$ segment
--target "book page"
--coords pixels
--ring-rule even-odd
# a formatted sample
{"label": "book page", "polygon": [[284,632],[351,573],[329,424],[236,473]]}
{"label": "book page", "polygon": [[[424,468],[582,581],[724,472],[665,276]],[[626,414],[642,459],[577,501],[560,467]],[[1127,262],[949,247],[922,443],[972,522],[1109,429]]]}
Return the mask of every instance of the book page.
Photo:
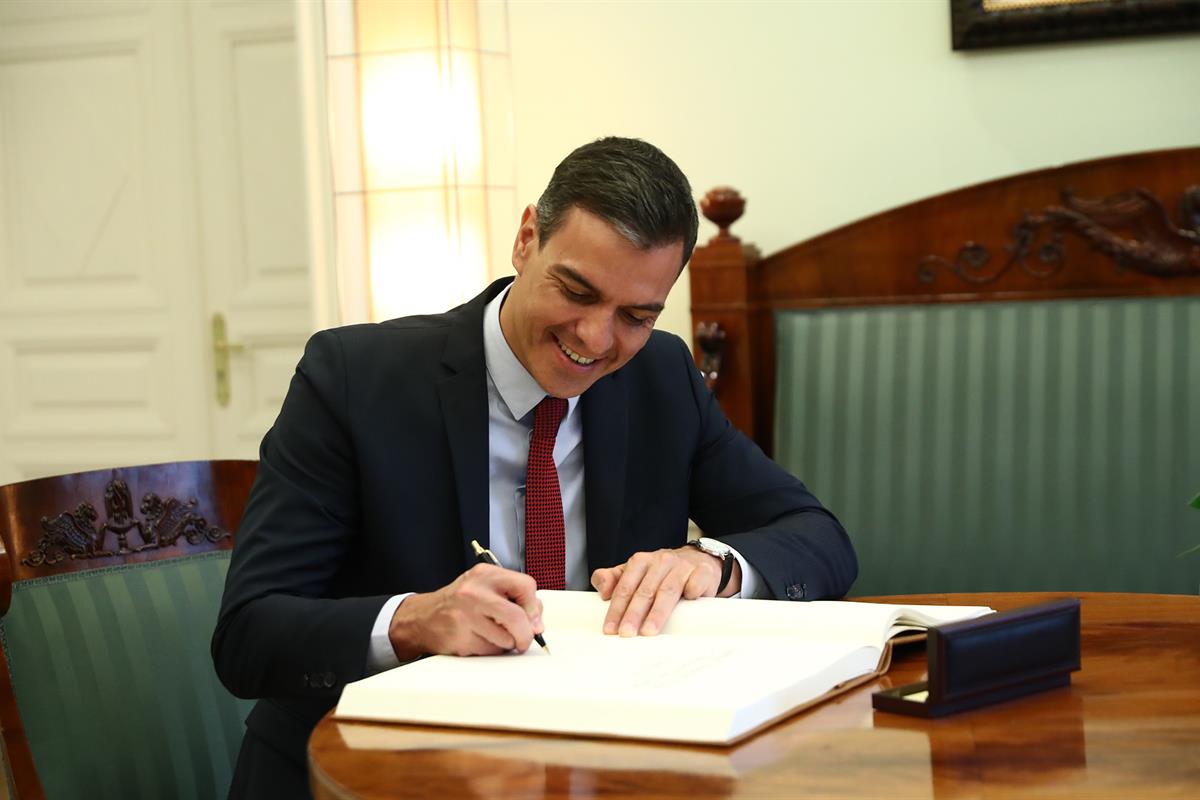
{"label": "book page", "polygon": [[910,605],[908,606],[894,606],[899,612],[895,622],[889,629],[886,635],[889,639],[902,632],[927,629],[942,624],[975,618],[996,612],[992,608],[984,606],[958,606]]}
{"label": "book page", "polygon": [[[985,606],[909,606],[841,601],[788,602],[768,600],[702,598],[678,603],[662,634],[731,638],[831,640],[881,647],[894,632],[888,632],[899,621],[909,629],[976,617],[993,611]],[[543,591],[537,594],[543,602],[547,641],[558,630],[599,633],[609,604],[593,592]]]}
{"label": "book page", "polygon": [[[490,695],[500,686],[506,694],[524,695],[543,702],[575,697],[586,690],[593,698],[655,704],[695,701],[697,695],[713,695],[712,685],[724,687],[712,703],[733,709],[772,686],[794,684],[827,663],[838,661],[860,648],[852,644],[815,641],[790,643],[710,637],[659,636],[626,638],[560,630],[551,635],[548,628],[547,637],[552,656],[535,645],[522,654],[474,657],[436,656],[367,679],[381,686],[419,684],[424,690],[453,693],[461,697]],[[867,648],[875,652],[864,660],[873,668],[878,658],[878,648]]]}

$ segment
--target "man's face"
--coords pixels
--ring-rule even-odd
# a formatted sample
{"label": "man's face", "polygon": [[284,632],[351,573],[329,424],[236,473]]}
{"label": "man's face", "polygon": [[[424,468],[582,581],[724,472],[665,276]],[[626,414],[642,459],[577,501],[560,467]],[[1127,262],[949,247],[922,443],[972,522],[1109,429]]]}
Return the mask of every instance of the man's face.
{"label": "man's face", "polygon": [[643,251],[626,240],[605,221],[581,209],[571,208],[557,231],[538,246],[536,209],[530,205],[524,212],[513,250],[513,264],[518,274],[501,309],[501,325],[505,338],[520,362],[548,394],[564,398],[580,395],[601,377],[620,368],[645,345],[679,271],[682,259],[682,241]]}

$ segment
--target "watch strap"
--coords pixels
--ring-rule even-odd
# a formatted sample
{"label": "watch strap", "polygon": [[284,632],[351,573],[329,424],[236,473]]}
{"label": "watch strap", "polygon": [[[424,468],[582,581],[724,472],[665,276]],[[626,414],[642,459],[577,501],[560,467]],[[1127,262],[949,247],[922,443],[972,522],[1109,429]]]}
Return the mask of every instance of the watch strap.
{"label": "watch strap", "polygon": [[[702,540],[704,538],[692,540],[687,543],[710,555],[720,558],[722,562],[722,569],[720,581],[714,594],[718,595],[726,588],[732,575],[733,563],[735,559],[731,549],[721,543],[711,540]],[[709,547],[705,546],[704,541],[713,541],[714,544],[720,544],[725,548],[723,552],[715,552]]]}
{"label": "watch strap", "polygon": [[722,559],[722,569],[721,578],[715,593],[718,596],[727,586],[731,577],[733,564],[735,559],[731,552]]}

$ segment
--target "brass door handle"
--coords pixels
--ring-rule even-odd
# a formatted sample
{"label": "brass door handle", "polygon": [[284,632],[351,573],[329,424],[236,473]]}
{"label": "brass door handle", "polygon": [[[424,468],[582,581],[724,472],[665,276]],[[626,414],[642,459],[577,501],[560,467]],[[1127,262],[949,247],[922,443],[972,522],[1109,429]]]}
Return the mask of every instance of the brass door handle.
{"label": "brass door handle", "polygon": [[229,342],[228,337],[226,320],[220,312],[212,314],[212,335],[216,391],[216,398],[220,407],[228,407],[231,397],[231,377],[229,359],[232,352],[243,352],[245,348],[244,344]]}

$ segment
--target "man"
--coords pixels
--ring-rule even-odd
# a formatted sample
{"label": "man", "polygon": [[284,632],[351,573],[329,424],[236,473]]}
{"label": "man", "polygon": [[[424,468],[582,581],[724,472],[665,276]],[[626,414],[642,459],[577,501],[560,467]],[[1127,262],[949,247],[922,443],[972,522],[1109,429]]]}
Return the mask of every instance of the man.
{"label": "man", "polygon": [[[321,332],[309,342],[277,421],[262,443],[259,472],[241,525],[212,646],[222,681],[238,696],[262,698],[249,716],[231,797],[305,795],[305,743],[314,724],[336,701],[344,684],[428,653],[489,654],[525,649],[542,626],[536,588],[596,589],[610,604],[603,631],[621,635],[655,635],[681,598],[734,595],[802,599],[842,596],[857,574],[854,552],[841,526],[802,485],[729,425],[703,383],[683,341],[651,329],[696,241],[697,219],[689,183],[673,162],[650,144],[612,137],[583,146],[562,161],[537,205],[525,209],[512,251],[516,279],[497,281],[471,302],[445,313]],[[473,564],[472,538],[493,549],[507,569]],[[689,515],[711,538],[704,549],[684,544]]]}

